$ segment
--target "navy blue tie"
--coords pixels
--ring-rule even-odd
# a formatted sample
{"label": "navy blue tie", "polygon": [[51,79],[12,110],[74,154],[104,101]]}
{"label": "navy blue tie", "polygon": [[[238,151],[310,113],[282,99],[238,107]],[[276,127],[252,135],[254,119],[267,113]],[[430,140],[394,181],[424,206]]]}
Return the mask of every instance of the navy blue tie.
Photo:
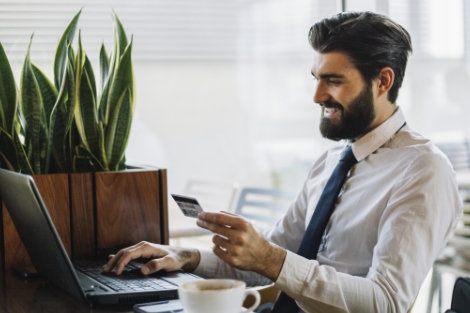
{"label": "navy blue tie", "polygon": [[[334,210],[339,193],[346,179],[348,173],[352,167],[357,161],[352,152],[351,146],[347,146],[343,151],[340,160],[329,179],[321,195],[298,250],[297,254],[309,259],[316,259],[323,235],[331,215]],[[295,313],[299,312],[299,308],[294,300],[286,294],[282,292],[275,304],[272,313]]]}

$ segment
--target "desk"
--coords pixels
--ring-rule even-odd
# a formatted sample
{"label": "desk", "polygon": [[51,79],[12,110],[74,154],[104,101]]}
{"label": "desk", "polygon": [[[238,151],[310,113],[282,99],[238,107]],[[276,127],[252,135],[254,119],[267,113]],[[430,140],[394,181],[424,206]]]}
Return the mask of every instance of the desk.
{"label": "desk", "polygon": [[133,312],[132,306],[125,307],[95,308],[90,308],[89,304],[77,300],[73,298],[47,281],[26,281],[14,275],[9,271],[0,272],[0,312],[17,313],[31,312],[40,313],[58,312],[77,313],[98,313],[121,312]]}

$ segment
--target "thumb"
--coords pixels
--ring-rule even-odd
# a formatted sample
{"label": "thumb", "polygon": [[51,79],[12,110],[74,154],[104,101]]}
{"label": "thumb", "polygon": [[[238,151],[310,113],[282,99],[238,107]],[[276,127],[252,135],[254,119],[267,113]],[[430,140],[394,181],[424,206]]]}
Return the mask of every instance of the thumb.
{"label": "thumb", "polygon": [[148,262],[143,266],[142,265],[141,272],[142,274],[147,275],[154,273],[161,270],[172,271],[179,270],[181,266],[179,264],[173,257],[167,255],[159,259],[154,259]]}

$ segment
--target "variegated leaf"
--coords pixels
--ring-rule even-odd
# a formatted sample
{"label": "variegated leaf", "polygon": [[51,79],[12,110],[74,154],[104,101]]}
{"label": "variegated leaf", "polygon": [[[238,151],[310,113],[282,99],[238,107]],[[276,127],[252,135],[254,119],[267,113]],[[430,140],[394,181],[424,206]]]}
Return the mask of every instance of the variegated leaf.
{"label": "variegated leaf", "polygon": [[129,137],[129,133],[131,128],[132,118],[131,101],[130,103],[131,96],[128,87],[121,96],[111,117],[111,122],[108,127],[107,146],[107,153],[110,170],[118,170],[121,161],[125,153],[125,151]]}
{"label": "variegated leaf", "polygon": [[50,119],[51,113],[56,103],[58,93],[57,90],[44,73],[33,63],[31,63],[32,68],[40,90],[42,99],[43,101],[44,113],[46,117],[47,127],[49,128]]}
{"label": "variegated leaf", "polygon": [[7,133],[11,135],[14,131],[13,129],[14,121],[16,118],[18,103],[18,94],[12,70],[8,59],[3,47],[0,42],[0,125]]}
{"label": "variegated leaf", "polygon": [[78,20],[82,10],[80,10],[74,17],[69,24],[62,35],[60,39],[56,48],[54,60],[54,77],[56,89],[60,89],[61,83],[62,77],[63,79],[63,74],[66,70],[66,62],[68,50],[67,47],[68,43],[74,42],[73,40],[78,22]]}
{"label": "variegated leaf", "polygon": [[0,128],[0,154],[1,152],[3,159],[4,157],[3,163],[9,166],[6,168],[13,171],[19,171],[20,169],[18,163],[17,155],[15,145],[13,140],[11,136],[2,128]]}
{"label": "variegated leaf", "polygon": [[34,174],[41,174],[41,128],[46,126],[42,124],[44,119],[42,98],[38,83],[35,77],[30,60],[30,50],[32,38],[31,39],[26,57],[24,63],[20,83],[20,101],[21,109],[26,121],[25,138],[26,149]]}

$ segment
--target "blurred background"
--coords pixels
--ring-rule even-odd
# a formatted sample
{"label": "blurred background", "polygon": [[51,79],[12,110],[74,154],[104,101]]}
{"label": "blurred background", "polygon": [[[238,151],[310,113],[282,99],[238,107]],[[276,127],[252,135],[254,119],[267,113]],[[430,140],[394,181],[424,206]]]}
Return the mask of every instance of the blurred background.
{"label": "blurred background", "polygon": [[[137,105],[127,152],[128,163],[149,165],[168,169],[169,191],[175,193],[188,193],[192,181],[222,182],[235,186],[253,186],[286,190],[296,192],[301,188],[310,166],[324,150],[335,143],[321,138],[318,129],[321,108],[312,101],[314,85],[310,72],[312,52],[307,39],[309,28],[319,20],[345,10],[369,10],[387,15],[410,31],[414,49],[397,103],[401,106],[411,127],[438,142],[466,141],[470,128],[467,118],[470,114],[470,80],[469,71],[470,49],[470,0],[192,0],[49,0],[0,0],[0,39],[10,60],[18,83],[30,36],[34,33],[30,59],[52,79],[52,63],[56,44],[64,29],[75,14],[83,7],[79,24],[85,49],[96,70],[98,66],[99,49],[102,42],[111,50],[113,39],[112,9],[117,13],[128,35],[134,38],[133,54],[137,91]],[[182,214],[172,210],[170,205],[170,225],[178,225]],[[418,305],[414,312],[424,309]]]}
{"label": "blurred background", "polygon": [[134,35],[133,56],[137,88],[137,105],[127,156],[129,162],[168,168],[170,191],[183,192],[188,180],[195,178],[235,181],[241,184],[299,190],[309,166],[332,143],[322,138],[318,130],[320,107],[312,102],[314,83],[310,73],[312,50],[306,39],[310,26],[322,18],[341,12],[343,5],[349,10],[368,10],[386,14],[406,28],[412,36],[414,51],[410,59],[404,83],[397,103],[404,109],[409,124],[424,135],[433,136],[437,133],[470,133],[470,123],[466,122],[469,114],[470,82],[468,63],[470,52],[470,0],[396,0],[392,1],[360,0],[139,0],[132,1],[108,0],[46,0],[13,1],[1,0],[0,5],[0,39],[9,57],[18,81],[30,37],[34,33],[30,59],[52,78],[52,62],[56,43],[71,18],[83,7],[79,23],[86,52],[97,70],[100,44],[104,42],[109,52],[113,41],[112,9],[118,14],[129,36]]}

